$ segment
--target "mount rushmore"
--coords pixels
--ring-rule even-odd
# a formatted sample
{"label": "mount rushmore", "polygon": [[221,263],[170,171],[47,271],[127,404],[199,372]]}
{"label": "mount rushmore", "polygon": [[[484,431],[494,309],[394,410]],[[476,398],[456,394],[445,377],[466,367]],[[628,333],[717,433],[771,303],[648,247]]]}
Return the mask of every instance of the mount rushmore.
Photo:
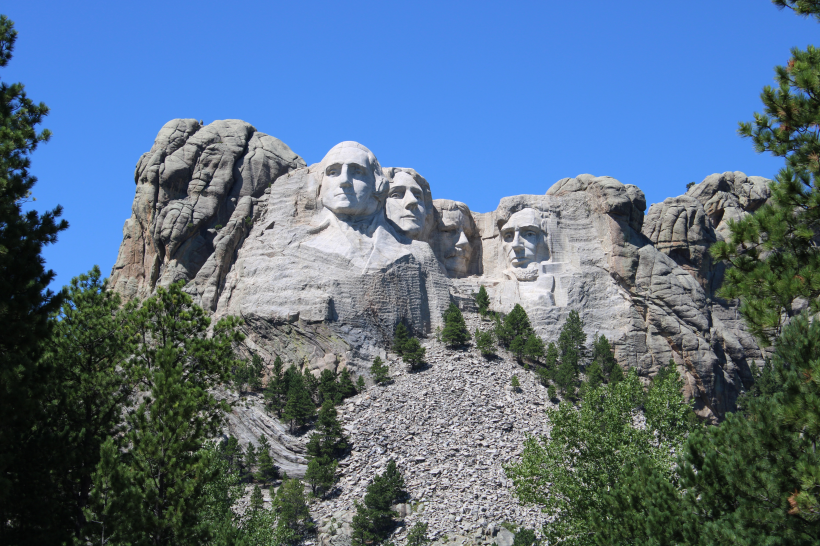
{"label": "mount rushmore", "polygon": [[555,341],[566,317],[573,308],[581,314],[589,338],[602,333],[612,342],[618,363],[647,378],[671,358],[676,362],[700,416],[714,420],[734,408],[737,395],[752,384],[751,364],[765,355],[743,324],[736,303],[715,296],[726,266],[712,261],[707,248],[727,234],[727,221],[749,214],[769,199],[768,180],[735,172],[713,174],[684,194],[649,207],[640,188],[610,178],[585,174],[559,180],[541,194],[504,197],[494,212],[476,213],[462,202],[433,198],[430,182],[412,168],[382,167],[373,151],[356,142],[337,143],[319,163],[309,166],[284,143],[240,120],[223,120],[204,125],[190,118],[169,121],[160,131],[151,149],[140,157],[135,171],[136,193],[110,284],[127,299],[145,297],[157,288],[182,279],[196,302],[217,315],[242,316],[250,348],[271,362],[276,355],[318,371],[346,366],[361,374],[376,355],[383,355],[400,321],[418,336],[429,336],[442,326],[442,314],[451,301],[470,311],[474,294],[482,284],[491,296],[493,311],[507,312],[520,303],[545,342]]}

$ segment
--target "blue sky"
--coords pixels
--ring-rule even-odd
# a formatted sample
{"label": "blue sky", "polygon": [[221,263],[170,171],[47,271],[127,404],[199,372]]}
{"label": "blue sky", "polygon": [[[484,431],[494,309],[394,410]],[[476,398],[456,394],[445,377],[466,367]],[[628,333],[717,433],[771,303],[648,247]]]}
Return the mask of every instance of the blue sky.
{"label": "blue sky", "polygon": [[356,2],[197,1],[77,2],[27,0],[6,4],[0,11],[15,21],[19,36],[13,60],[0,74],[3,81],[23,81],[31,98],[45,102],[52,110],[45,124],[55,135],[33,155],[36,209],[62,204],[71,226],[44,255],[57,274],[57,287],[98,263],[107,275],[114,262],[134,193],[133,168],[165,122],[173,118],[242,119],[287,143],[310,164],[341,140],[356,140],[370,147],[384,166],[414,167],[430,181],[434,197],[461,200],[478,212],[493,210],[502,196],[544,192],[559,178],[585,173],[608,175],[643,188],[649,204],[683,193],[686,183],[727,169],[772,177],[783,160],[753,153],[751,142],[736,136],[737,123],[760,110],[759,92],[773,80],[773,66],[787,62],[790,48],[815,43],[820,24],[777,9],[767,0],[692,0],[677,2],[590,0],[582,2]]}

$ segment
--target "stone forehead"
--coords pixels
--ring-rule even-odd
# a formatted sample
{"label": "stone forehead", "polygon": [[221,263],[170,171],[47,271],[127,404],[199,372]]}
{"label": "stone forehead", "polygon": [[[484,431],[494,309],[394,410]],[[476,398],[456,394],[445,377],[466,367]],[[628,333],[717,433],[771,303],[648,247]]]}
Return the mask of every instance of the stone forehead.
{"label": "stone forehead", "polygon": [[354,141],[344,141],[332,147],[321,161],[323,165],[338,159],[362,154],[366,157],[370,167],[372,167],[378,164],[376,157],[366,146]]}
{"label": "stone forehead", "polygon": [[516,227],[535,227],[541,230],[541,214],[537,211],[531,208],[527,208],[512,215],[504,224],[501,229],[510,229]]}

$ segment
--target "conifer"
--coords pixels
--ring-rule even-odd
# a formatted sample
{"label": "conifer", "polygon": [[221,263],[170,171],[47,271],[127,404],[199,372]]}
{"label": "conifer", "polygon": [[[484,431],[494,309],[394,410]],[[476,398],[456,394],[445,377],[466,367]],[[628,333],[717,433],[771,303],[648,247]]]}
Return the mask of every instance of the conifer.
{"label": "conifer", "polygon": [[255,475],[256,479],[263,483],[268,483],[278,477],[278,469],[274,463],[270,451],[271,446],[266,436],[262,436],[259,440],[260,444],[257,452],[258,462],[258,469]]}
{"label": "conifer", "polygon": [[305,385],[305,381],[302,376],[292,365],[288,371],[294,370],[290,375],[287,399],[285,406],[282,412],[282,419],[291,423],[290,424],[291,433],[297,427],[301,427],[311,418],[315,415],[315,406]]}
{"label": "conifer", "polygon": [[496,354],[494,337],[492,331],[482,331],[477,329],[475,333],[475,340],[476,346],[484,357],[488,357]]}
{"label": "conifer", "polygon": [[366,388],[364,377],[360,375],[357,379],[356,388],[359,393],[363,392]]}
{"label": "conifer", "polygon": [[405,362],[410,364],[412,369],[416,369],[423,363],[426,351],[426,349],[422,347],[419,341],[414,336],[405,343],[402,357]]}
{"label": "conifer", "polygon": [[404,350],[405,345],[409,338],[409,333],[406,327],[402,321],[396,327],[394,335],[393,344],[393,350],[398,356],[403,356]]}
{"label": "conifer", "polygon": [[349,369],[346,367],[342,369],[339,380],[338,391],[342,399],[348,398],[356,395],[358,391],[351,378]]}
{"label": "conifer", "polygon": [[408,533],[406,546],[427,546],[431,541],[427,536],[428,524],[420,521],[417,521],[413,526]]}
{"label": "conifer", "polygon": [[[609,381],[614,368],[618,367],[612,348],[607,338],[602,334],[594,337],[591,359],[592,362],[597,362],[605,378]],[[623,374],[621,370],[621,379]]]}
{"label": "conifer", "polygon": [[341,403],[341,394],[338,389],[339,385],[335,372],[325,368],[321,373],[319,380],[319,385],[318,389],[320,402],[322,405],[325,401],[329,400],[336,404]]}
{"label": "conifer", "polygon": [[544,356],[544,344],[540,337],[533,332],[526,340],[523,350],[523,356],[537,362],[540,358]]}
{"label": "conifer", "polygon": [[298,479],[289,479],[285,477],[272,502],[273,508],[278,515],[279,525],[288,529],[298,537],[303,537],[315,527],[310,515],[310,511],[304,491],[304,484]]}
{"label": "conifer", "polygon": [[472,339],[466,326],[463,315],[459,309],[455,304],[451,303],[443,316],[445,325],[441,335],[442,342],[449,346],[456,346],[463,345]]}
{"label": "conifer", "polygon": [[370,371],[375,383],[380,384],[386,382],[389,378],[389,370],[388,366],[384,364],[381,358],[378,355],[374,360],[370,368]]}
{"label": "conifer", "polygon": [[486,316],[489,310],[490,300],[486,290],[483,285],[481,285],[478,292],[475,296],[475,301],[479,312],[482,316]]}

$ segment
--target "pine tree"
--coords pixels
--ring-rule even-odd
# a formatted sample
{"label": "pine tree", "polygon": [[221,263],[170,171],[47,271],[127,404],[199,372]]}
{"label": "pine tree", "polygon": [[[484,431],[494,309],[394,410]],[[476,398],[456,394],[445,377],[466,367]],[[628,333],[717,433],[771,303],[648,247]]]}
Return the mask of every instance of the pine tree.
{"label": "pine tree", "polygon": [[[820,225],[820,164],[817,159],[820,149],[820,138],[816,131],[820,117],[820,50],[810,44],[805,51],[794,47],[786,66],[775,67],[777,87],[766,86],[761,94],[765,113],[754,113],[754,121],[739,124],[738,134],[752,139],[755,150],[785,158],[785,167],[779,171],[770,187],[771,198],[754,213],[730,225],[730,235],[726,241],[719,241],[709,249],[715,258],[728,261],[733,267],[727,269],[724,282],[718,294],[728,299],[741,298],[740,310],[753,333],[767,344],[779,333],[785,322],[799,311],[798,301],[808,302],[813,313],[820,311],[820,250],[816,243]],[[820,21],[820,4],[809,0],[774,0],[778,7],[788,7],[803,15],[813,14]]]}
{"label": "pine tree", "polygon": [[586,379],[584,388],[585,392],[588,392],[595,389],[605,382],[604,374],[597,361],[593,361],[586,371]]}
{"label": "pine tree", "polygon": [[419,341],[415,337],[411,338],[405,343],[402,355],[403,360],[411,365],[411,368],[416,369],[423,363],[426,351],[426,349],[422,347]]}
{"label": "pine tree", "polygon": [[498,321],[496,328],[496,337],[503,346],[510,347],[513,342],[516,338],[521,337],[523,351],[523,345],[530,336],[534,334],[530,321],[526,312],[520,304],[516,304],[512,311],[502,319],[504,321]]}
{"label": "pine tree", "polygon": [[259,439],[260,445],[257,453],[258,461],[258,469],[255,478],[263,483],[268,483],[278,477],[278,469],[274,463],[270,451],[271,447],[268,440],[264,435]]}
{"label": "pine tree", "polygon": [[523,357],[526,345],[526,338],[521,335],[517,335],[509,345],[509,349],[515,356],[518,362],[522,362],[521,361]]}
{"label": "pine tree", "polygon": [[550,342],[547,347],[545,358],[545,368],[549,377],[552,378],[557,371],[558,362],[559,358],[559,354],[558,349],[554,343]]}
{"label": "pine tree", "polygon": [[213,329],[203,309],[193,304],[190,296],[182,291],[182,283],[174,283],[168,289],[158,288],[155,296],[146,300],[134,314],[131,326],[141,341],[130,363],[147,395],[126,416],[127,431],[119,438],[121,452],[108,477],[99,475],[95,487],[110,481],[114,486],[113,508],[128,525],[118,529],[122,541],[136,544],[202,540],[207,530],[198,524],[204,503],[203,486],[214,479],[204,445],[219,429],[227,404],[214,398],[211,389],[229,379],[229,373],[235,364],[233,345],[244,339],[237,331],[239,320],[231,317],[221,320]]}
{"label": "pine tree", "polygon": [[513,375],[511,379],[511,386],[516,392],[520,387],[520,382],[517,376],[518,375]]}
{"label": "pine tree", "polygon": [[[596,361],[604,377],[609,381],[611,376],[615,369],[618,365],[608,339],[603,334],[594,336],[591,360],[594,364]],[[621,380],[623,375],[619,367],[621,374]]]}
{"label": "pine tree", "polygon": [[337,481],[336,472],[338,462],[329,456],[321,455],[322,456],[314,457],[309,460],[305,476],[305,480],[311,487],[313,495],[317,495],[317,490],[329,491]]}
{"label": "pine tree", "polygon": [[475,300],[478,310],[482,317],[487,315],[489,308],[490,304],[490,300],[486,290],[483,285],[481,285],[478,292],[475,296]]}
{"label": "pine tree", "polygon": [[339,382],[338,391],[343,399],[355,396],[358,392],[352,381],[349,370],[346,366],[345,368],[343,368],[341,373]]}
{"label": "pine tree", "polygon": [[301,427],[310,419],[315,415],[315,406],[308,390],[305,384],[306,382],[302,374],[297,371],[293,365],[289,369],[287,400],[282,413],[282,419],[290,423],[291,433],[297,427]]}
{"label": "pine tree", "polygon": [[310,372],[306,366],[303,371],[303,376],[305,387],[308,392],[311,399],[317,403],[318,403],[319,399],[319,389],[320,383],[318,378]]}
{"label": "pine tree", "polygon": [[[47,287],[54,277],[53,271],[44,269],[43,246],[57,242],[57,234],[69,227],[66,222],[57,220],[62,213],[60,206],[41,215],[35,210],[23,211],[23,206],[31,200],[31,191],[37,179],[29,173],[31,155],[40,143],[48,141],[51,135],[47,129],[38,133],[35,128],[50,111],[44,103],[36,104],[27,97],[22,84],[1,82],[0,87],[0,241],[0,364],[0,542],[9,544],[24,540],[34,543],[57,543],[64,539],[70,527],[58,528],[63,522],[57,515],[61,509],[44,504],[54,498],[53,485],[46,477],[56,463],[61,465],[58,439],[41,434],[46,387],[53,384],[52,370],[39,360],[54,322],[47,319],[60,309],[64,293],[53,294]],[[0,15],[0,67],[6,67],[11,59],[17,35],[13,22]],[[54,514],[54,521],[45,522],[42,513]]]}
{"label": "pine tree", "polygon": [[297,479],[289,479],[285,478],[280,486],[272,503],[273,507],[279,518],[279,524],[290,530],[297,537],[303,537],[315,526],[311,518],[308,504],[305,496],[303,483]]}
{"label": "pine tree", "polygon": [[537,362],[539,358],[544,357],[544,344],[540,337],[533,332],[528,338],[524,346],[523,355],[529,359]]}
{"label": "pine tree", "polygon": [[357,379],[356,386],[357,391],[360,393],[366,390],[366,386],[365,382],[364,377],[360,375]]}
{"label": "pine tree", "polygon": [[427,546],[431,541],[427,536],[428,524],[420,521],[417,521],[408,533],[406,544],[406,546]]}
{"label": "pine tree", "polygon": [[482,331],[477,329],[475,333],[475,340],[476,346],[484,357],[489,357],[496,354],[494,337],[492,331]]}
{"label": "pine tree", "polygon": [[286,400],[287,388],[283,363],[278,355],[274,361],[273,368],[269,377],[268,382],[265,388],[264,395],[266,401],[269,407],[280,417]]}
{"label": "pine tree", "polygon": [[318,389],[320,402],[323,404],[325,401],[329,400],[336,404],[341,402],[342,398],[338,388],[338,380],[336,374],[330,370],[326,369],[321,372],[319,380],[319,387]]}
{"label": "pine tree", "polygon": [[[99,268],[95,267],[88,273],[73,279],[59,313],[54,317],[52,335],[45,345],[43,364],[53,371],[53,379],[44,392],[47,402],[45,420],[39,431],[46,437],[59,439],[60,453],[51,466],[50,475],[44,467],[40,484],[46,478],[54,480],[49,500],[56,503],[49,507],[42,498],[33,499],[32,511],[49,509],[49,520],[73,531],[75,538],[82,537],[87,523],[83,511],[89,500],[93,474],[100,457],[100,448],[106,439],[121,432],[122,413],[134,392],[135,378],[131,372],[130,357],[135,347],[127,325],[134,305],[122,307],[119,296],[108,288],[107,281],[102,279]],[[28,502],[28,497],[22,496],[17,502]]]}
{"label": "pine tree", "polygon": [[254,469],[257,465],[257,461],[258,459],[256,449],[253,443],[249,442],[245,454],[244,461],[247,473],[251,478],[255,475],[254,473]]}
{"label": "pine tree", "polygon": [[385,382],[389,379],[389,370],[388,366],[383,364],[383,362],[378,355],[374,360],[370,368],[371,374],[374,380],[377,384],[381,384]]}
{"label": "pine tree", "polygon": [[583,329],[584,324],[576,310],[571,310],[565,322],[559,335],[558,346],[562,363],[566,361],[570,363],[575,370],[579,371],[586,354],[585,345],[586,339],[586,335]]}
{"label": "pine tree", "polygon": [[231,434],[219,447],[219,455],[226,461],[228,471],[237,475],[241,475],[242,468],[244,465],[244,453],[238,439]]}
{"label": "pine tree", "polygon": [[338,458],[349,446],[349,440],[344,435],[342,427],[338,420],[338,416],[334,404],[330,401],[326,401],[319,412],[314,433],[310,439],[306,446],[309,457],[317,457],[326,456],[332,458]]}
{"label": "pine tree", "polygon": [[409,333],[404,323],[400,323],[396,327],[394,335],[393,346],[393,350],[398,356],[403,356],[404,349],[405,345],[409,338]]}
{"label": "pine tree", "polygon": [[449,346],[458,346],[463,345],[470,341],[471,337],[465,323],[464,318],[460,310],[455,304],[451,303],[443,316],[445,325],[441,335],[442,342]]}
{"label": "pine tree", "polygon": [[402,500],[406,495],[403,478],[397,468],[395,461],[391,458],[384,473],[376,476],[368,486],[363,505],[355,502],[357,512],[353,519],[352,546],[363,546],[374,542],[379,543],[386,539],[395,526],[395,518],[397,514],[390,509],[392,505]]}
{"label": "pine tree", "polygon": [[536,538],[534,530],[530,529],[520,529],[514,534],[513,546],[537,546],[538,542]]}

